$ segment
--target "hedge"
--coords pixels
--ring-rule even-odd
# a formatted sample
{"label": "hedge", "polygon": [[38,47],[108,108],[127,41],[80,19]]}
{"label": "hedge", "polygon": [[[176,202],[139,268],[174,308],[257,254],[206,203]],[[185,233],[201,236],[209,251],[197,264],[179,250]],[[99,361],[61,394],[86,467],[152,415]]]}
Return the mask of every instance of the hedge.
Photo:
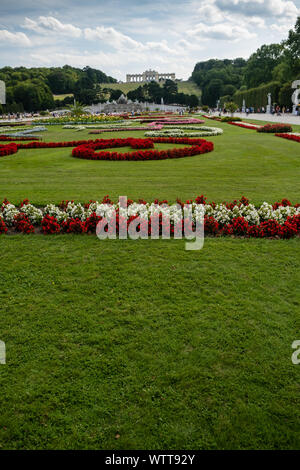
{"label": "hedge", "polygon": [[252,107],[256,108],[264,106],[266,108],[268,101],[268,93],[271,93],[272,97],[272,103],[278,103],[278,96],[280,88],[280,83],[275,81],[264,85],[258,86],[260,87],[250,89],[243,91],[237,91],[233,97],[233,101],[239,105],[241,108],[243,104],[243,99],[245,99],[245,103],[247,107]]}

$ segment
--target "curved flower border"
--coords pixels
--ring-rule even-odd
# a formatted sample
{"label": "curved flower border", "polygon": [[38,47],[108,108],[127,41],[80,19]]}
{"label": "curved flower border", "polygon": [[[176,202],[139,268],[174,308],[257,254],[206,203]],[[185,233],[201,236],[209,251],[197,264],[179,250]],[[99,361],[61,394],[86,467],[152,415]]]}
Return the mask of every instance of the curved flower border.
{"label": "curved flower border", "polygon": [[[36,149],[49,148],[76,147],[72,152],[73,157],[94,160],[118,160],[120,161],[127,160],[131,161],[136,160],[159,160],[173,158],[182,158],[207,153],[213,151],[214,147],[213,143],[202,139],[179,138],[169,137],[156,137],[158,138],[144,139],[127,138],[119,139],[102,139],[58,142],[43,142],[37,141],[26,143],[22,143],[18,144],[12,143],[4,145],[0,145],[0,157],[17,153],[18,149]],[[147,149],[153,147],[153,143],[165,143],[186,144],[191,147],[175,148],[161,151],[157,150],[141,150],[137,152],[124,153],[118,152],[107,152],[103,151],[97,153],[96,150],[108,148],[112,148],[128,146],[132,146],[132,142],[135,142],[135,148]],[[147,143],[146,147],[144,144],[145,140]]]}
{"label": "curved flower border", "polygon": [[[102,152],[96,152],[96,150],[107,148],[111,148],[127,146],[131,146],[132,138],[118,139],[99,139],[97,143],[78,145],[72,152],[73,157],[94,160],[115,160],[122,161],[126,160],[130,161],[153,160],[158,160],[176,158],[182,158],[206,153],[211,152],[214,148],[213,143],[202,139],[177,138],[171,137],[163,138],[162,137],[148,139],[154,143],[165,143],[186,144],[192,147],[177,148],[165,150],[146,150],[135,152],[125,153],[101,151]],[[137,141],[144,139],[133,139]]]}

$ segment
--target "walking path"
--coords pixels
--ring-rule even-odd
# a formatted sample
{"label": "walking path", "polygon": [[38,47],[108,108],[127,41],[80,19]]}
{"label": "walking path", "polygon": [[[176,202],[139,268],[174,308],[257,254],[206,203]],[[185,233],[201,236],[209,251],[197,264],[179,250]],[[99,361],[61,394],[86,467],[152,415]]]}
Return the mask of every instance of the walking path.
{"label": "walking path", "polygon": [[[255,113],[251,113],[247,116],[246,117],[246,113],[234,113],[234,117],[239,117],[243,119],[249,119],[265,121],[279,123],[289,124],[300,125],[300,116],[296,116],[292,114],[288,113],[289,114],[281,114],[280,116],[269,114],[264,113],[262,114]],[[229,114],[223,114],[222,112],[222,116],[229,116]],[[214,113],[214,115],[218,116],[220,114],[218,113]]]}

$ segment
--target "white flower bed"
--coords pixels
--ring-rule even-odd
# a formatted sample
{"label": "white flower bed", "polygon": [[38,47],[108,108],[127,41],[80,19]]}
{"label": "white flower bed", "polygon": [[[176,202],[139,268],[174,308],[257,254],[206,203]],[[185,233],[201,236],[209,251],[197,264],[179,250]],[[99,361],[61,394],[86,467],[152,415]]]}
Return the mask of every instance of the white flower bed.
{"label": "white flower bed", "polygon": [[38,137],[32,133],[38,132],[42,132],[47,131],[46,127],[42,126],[38,127],[39,126],[35,126],[32,128],[23,130],[12,133],[8,133],[2,134],[8,137],[25,137],[23,136],[32,137]]}
{"label": "white flower bed", "polygon": [[63,129],[73,129],[77,131],[81,131],[87,129],[105,129],[118,130],[119,128],[123,128],[125,127],[129,129],[129,131],[132,124],[132,123],[127,121],[123,121],[120,123],[112,123],[102,124],[96,125],[98,124],[87,125],[89,124],[83,125],[74,125],[68,124],[63,126]]}
{"label": "white flower bed", "polygon": [[220,128],[200,126],[191,128],[189,125],[188,129],[197,129],[199,132],[187,132],[186,129],[178,128],[169,128],[165,130],[153,131],[146,132],[145,135],[147,137],[189,137],[193,138],[194,137],[215,136],[223,134],[223,129]]}

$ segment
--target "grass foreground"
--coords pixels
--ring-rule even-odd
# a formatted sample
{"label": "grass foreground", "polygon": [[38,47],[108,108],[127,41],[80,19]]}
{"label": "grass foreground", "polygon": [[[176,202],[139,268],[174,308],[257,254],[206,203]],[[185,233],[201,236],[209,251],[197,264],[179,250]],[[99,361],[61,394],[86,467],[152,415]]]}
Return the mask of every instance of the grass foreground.
{"label": "grass foreground", "polygon": [[299,246],[298,240],[262,240],[208,239],[201,252],[185,252],[183,241],[99,241],[94,237],[69,235],[52,237],[12,236],[0,239],[1,255],[0,299],[2,312],[0,338],[5,338],[7,350],[7,366],[0,366],[1,407],[0,420],[0,445],[2,449],[144,449],[300,449],[299,414],[299,368],[291,363],[291,345],[300,329],[299,300],[295,296],[299,283],[300,262],[294,255]]}

